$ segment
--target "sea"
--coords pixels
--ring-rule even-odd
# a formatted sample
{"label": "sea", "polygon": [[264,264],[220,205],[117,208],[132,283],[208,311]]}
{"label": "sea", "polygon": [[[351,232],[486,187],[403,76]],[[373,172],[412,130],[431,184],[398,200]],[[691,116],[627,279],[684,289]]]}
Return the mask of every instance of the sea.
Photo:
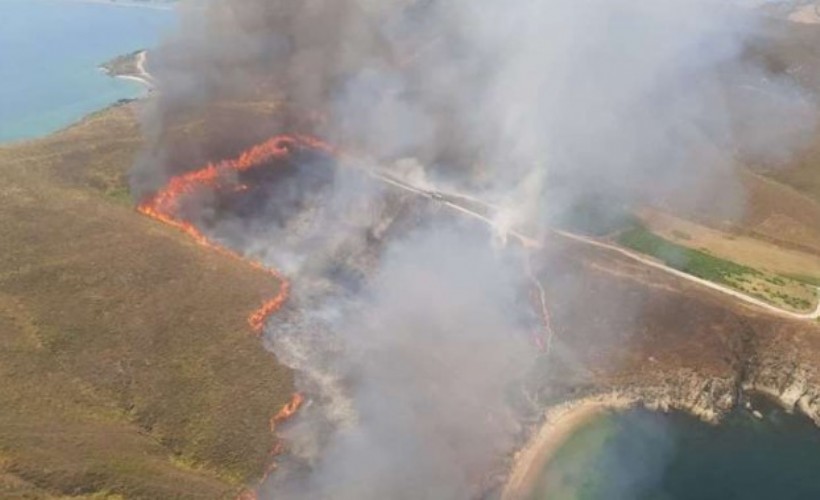
{"label": "sea", "polygon": [[16,141],[44,136],[71,124],[92,112],[103,108],[119,100],[138,97],[147,91],[139,82],[109,77],[99,70],[99,65],[119,55],[155,46],[174,29],[177,22],[175,11],[115,5],[104,2],[86,2],[74,0],[0,0],[0,142]]}
{"label": "sea", "polygon": [[639,410],[608,414],[598,417],[577,431],[559,450],[543,471],[531,500],[767,500],[774,499],[793,500],[820,499],[820,432],[806,417],[790,414],[770,403],[759,401],[755,405],[759,415],[745,409],[733,411],[720,425],[710,425],[686,414],[673,412],[668,414]]}

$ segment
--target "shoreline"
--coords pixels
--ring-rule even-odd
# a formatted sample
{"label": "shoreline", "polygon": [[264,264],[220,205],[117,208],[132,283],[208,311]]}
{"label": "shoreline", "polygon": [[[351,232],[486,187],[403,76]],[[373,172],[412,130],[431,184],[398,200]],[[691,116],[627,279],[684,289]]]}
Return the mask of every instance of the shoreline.
{"label": "shoreline", "polygon": [[586,398],[560,404],[546,410],[544,420],[537,432],[529,441],[526,446],[516,453],[510,473],[501,495],[501,500],[519,500],[529,497],[541,473],[557,452],[579,429],[597,417],[609,412],[626,410],[637,405],[639,401],[623,396],[615,394]]}
{"label": "shoreline", "polygon": [[148,55],[147,50],[144,49],[124,56],[119,56],[111,61],[102,64],[98,67],[102,71],[109,77],[132,81],[136,82],[145,87],[149,93],[155,91],[157,87],[155,78],[146,70],[146,64]]}
{"label": "shoreline", "polygon": [[[671,411],[683,412],[708,424],[719,425],[727,413],[741,408],[753,413],[755,409],[750,403],[749,396],[763,397],[792,415],[803,415],[820,428],[820,416],[813,391],[807,391],[803,380],[795,380],[790,384],[778,387],[756,381],[747,381],[740,384],[741,397],[736,396],[727,401],[717,393],[708,397],[709,401],[704,401],[697,397],[691,401],[685,394],[670,394],[668,389],[612,390],[608,392],[567,401],[549,407],[545,410],[543,419],[534,430],[522,448],[513,456],[501,495],[501,500],[523,500],[531,495],[538,479],[560,448],[582,427],[599,416],[612,412],[620,412],[639,407],[654,412],[667,413]],[[691,388],[698,394],[703,394],[696,386]]]}
{"label": "shoreline", "polygon": [[111,108],[150,98],[150,97],[157,89],[155,81],[153,77],[145,68],[145,64],[147,60],[147,50],[142,50],[132,55],[135,59],[135,65],[137,69],[137,74],[118,74],[114,73],[103,64],[97,68],[111,78],[115,78],[133,81],[139,83],[145,88],[146,92],[134,97],[119,99],[109,103],[98,109],[91,110],[74,120],[48,133],[32,137],[28,137],[4,141],[0,139],[0,148],[10,147],[33,141],[43,140],[61,133],[68,129],[77,125],[90,118]]}
{"label": "shoreline", "polygon": [[135,55],[135,65],[137,70],[137,74],[128,74],[114,75],[115,77],[138,82],[147,87],[149,93],[156,90],[156,83],[152,75],[146,70],[145,66],[147,59],[147,50],[143,50]]}

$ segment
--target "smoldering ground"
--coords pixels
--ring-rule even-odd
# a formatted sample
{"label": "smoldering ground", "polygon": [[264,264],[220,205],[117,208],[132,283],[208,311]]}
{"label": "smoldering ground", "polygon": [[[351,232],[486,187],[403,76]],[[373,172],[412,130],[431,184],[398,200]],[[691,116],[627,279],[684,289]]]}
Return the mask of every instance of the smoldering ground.
{"label": "smoldering ground", "polygon": [[[234,154],[272,134],[285,131],[317,134],[347,151],[363,166],[423,165],[421,176],[434,185],[445,184],[504,206],[500,221],[535,233],[565,217],[578,200],[603,195],[626,204],[705,205],[729,217],[743,213],[743,196],[733,175],[739,161],[751,158],[773,165],[783,162],[813,130],[814,101],[785,73],[773,73],[746,53],[745,42],[766,24],[755,12],[715,0],[559,0],[495,2],[482,0],[428,1],[311,0],[302,2],[215,0],[184,5],[182,29],[151,57],[160,91],[142,120],[150,142],[133,171],[132,182],[137,197],[162,185],[170,176]],[[205,195],[196,209],[206,212],[211,236],[285,270],[294,282],[294,299],[268,326],[267,342],[282,361],[294,367],[314,404],[286,431],[296,460],[277,473],[265,491],[279,498],[465,498],[480,494],[493,463],[511,450],[516,429],[509,395],[536,354],[527,339],[526,301],[520,301],[521,267],[510,263],[510,255],[447,217],[417,213],[376,181],[348,173],[317,174],[316,159],[303,158],[293,176],[274,181],[251,210],[226,210]],[[624,303],[624,317],[640,313]]]}
{"label": "smoldering ground", "polygon": [[[353,418],[341,424],[317,456],[309,457],[311,471],[304,476],[285,463],[281,474],[272,478],[269,492],[291,498],[468,498],[480,493],[497,461],[511,448],[519,428],[511,408],[511,382],[522,376],[534,353],[526,331],[519,321],[515,277],[482,240],[459,232],[435,230],[411,235],[388,252],[378,273],[356,308],[358,313],[332,325],[333,333],[341,337],[343,361],[334,363],[336,377],[349,395]],[[285,431],[297,455],[306,451],[303,440],[315,437],[298,422]],[[275,350],[298,340],[273,328],[271,339]],[[450,253],[452,247],[462,248],[458,254]],[[316,347],[310,355],[327,351]]]}

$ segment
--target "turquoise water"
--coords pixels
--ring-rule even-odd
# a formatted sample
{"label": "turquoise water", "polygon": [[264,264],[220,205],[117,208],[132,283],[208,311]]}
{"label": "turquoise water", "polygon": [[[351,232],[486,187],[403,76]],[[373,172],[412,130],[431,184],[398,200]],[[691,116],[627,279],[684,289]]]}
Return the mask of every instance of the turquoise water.
{"label": "turquoise water", "polygon": [[50,133],[74,122],[91,112],[102,108],[120,99],[135,97],[146,91],[140,83],[110,78],[97,69],[98,65],[116,56],[156,45],[164,34],[175,26],[174,11],[142,8],[135,8],[60,0],[0,0],[0,142],[38,137]]}
{"label": "turquoise water", "polygon": [[695,500],[820,499],[820,431],[804,417],[789,415],[769,405],[762,420],[745,411],[737,411],[719,426],[711,426],[684,414],[665,415],[643,411],[633,411],[600,417],[577,432],[559,451],[542,476],[532,500]]}

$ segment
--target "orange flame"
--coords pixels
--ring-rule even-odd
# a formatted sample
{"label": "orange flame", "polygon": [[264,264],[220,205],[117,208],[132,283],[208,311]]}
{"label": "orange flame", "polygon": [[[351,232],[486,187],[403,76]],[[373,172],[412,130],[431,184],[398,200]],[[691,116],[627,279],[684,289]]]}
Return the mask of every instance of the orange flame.
{"label": "orange flame", "polygon": [[258,496],[256,492],[252,490],[248,489],[244,489],[246,490],[241,491],[239,495],[237,496],[236,500],[258,500]]}
{"label": "orange flame", "polygon": [[[310,149],[331,154],[335,152],[332,147],[318,139],[302,135],[280,135],[272,138],[243,152],[236,158],[205,166],[201,169],[182,174],[171,178],[167,185],[153,196],[138,206],[139,212],[172,226],[187,234],[200,244],[230,257],[245,260],[240,254],[212,243],[204,234],[190,222],[179,217],[178,213],[181,199],[203,188],[218,189],[222,187],[221,180],[223,173],[231,171],[240,172],[252,169],[272,160],[287,157],[294,148]],[[290,289],[290,284],[277,270],[266,267],[255,261],[247,261],[254,267],[277,278],[281,284],[278,294],[265,302],[249,316],[248,323],[256,334],[260,334],[268,317],[279,309],[287,299]],[[246,190],[247,186],[239,185],[238,190]]]}
{"label": "orange flame", "polygon": [[[304,397],[299,393],[294,393],[289,402],[282,407],[279,412],[270,419],[270,429],[273,434],[277,425],[289,419],[300,409],[304,402]],[[257,488],[262,487],[278,466],[276,459],[279,455],[283,454],[286,450],[283,440],[277,439],[273,445],[269,454],[271,459],[270,465],[268,466],[264,475],[259,481]],[[256,491],[250,488],[246,488],[240,492],[236,500],[258,500],[258,495]]]}
{"label": "orange flame", "polygon": [[[213,243],[197,228],[190,221],[182,219],[177,213],[181,199],[201,188],[219,189],[222,174],[229,171],[242,172],[259,166],[271,160],[283,158],[290,154],[293,148],[309,149],[330,154],[336,153],[333,148],[316,138],[298,135],[274,137],[263,143],[249,149],[236,158],[208,165],[199,170],[193,171],[171,178],[166,186],[149,199],[137,206],[139,212],[176,228],[190,236],[198,243],[229,257],[245,261],[255,268],[276,277],[280,283],[279,291],[276,296],[266,301],[248,317],[248,323],[256,333],[261,333],[267,319],[283,305],[289,294],[290,284],[277,270],[265,267],[259,262],[246,259],[238,253]],[[304,403],[304,397],[296,392],[290,401],[275,415],[269,420],[272,433],[276,426],[294,415]],[[238,495],[237,500],[259,500],[255,490],[245,489]],[[282,441],[277,439],[270,453],[272,459],[284,452],[285,447]],[[276,468],[277,463],[273,460],[259,484],[263,484]],[[249,189],[245,184],[234,187],[239,192]]]}
{"label": "orange flame", "polygon": [[271,431],[275,431],[276,426],[290,418],[300,409],[304,402],[304,397],[299,393],[294,393],[290,402],[283,407],[277,414],[272,417],[270,421]]}

